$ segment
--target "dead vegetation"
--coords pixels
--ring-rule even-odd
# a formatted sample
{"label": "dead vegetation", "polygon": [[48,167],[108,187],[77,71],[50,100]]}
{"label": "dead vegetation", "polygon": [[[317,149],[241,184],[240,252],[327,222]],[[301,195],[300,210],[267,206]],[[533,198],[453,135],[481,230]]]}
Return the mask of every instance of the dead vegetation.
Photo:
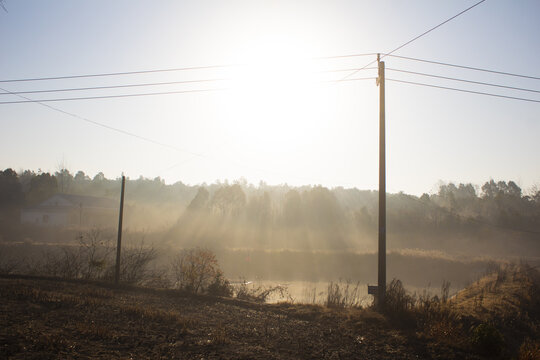
{"label": "dead vegetation", "polygon": [[449,299],[449,283],[443,283],[440,296],[431,296],[425,293],[419,295],[407,293],[399,280],[394,280],[388,285],[387,302],[384,312],[390,320],[401,327],[413,329],[437,343],[449,346],[457,346],[488,357],[505,358],[511,357],[526,358],[538,353],[539,342],[530,340],[540,338],[540,276],[538,271],[526,264],[506,264],[492,266],[483,277],[473,284]]}
{"label": "dead vegetation", "polygon": [[327,307],[334,308],[348,308],[361,307],[362,301],[363,300],[360,294],[360,283],[358,282],[355,284],[348,280],[344,282],[341,281],[337,282],[330,282],[328,286],[327,293],[327,298],[325,304]]}
{"label": "dead vegetation", "polygon": [[[391,328],[381,315],[365,310],[331,309],[315,305],[297,305],[286,303],[268,305],[230,298],[217,298],[175,290],[155,290],[129,286],[114,288],[105,283],[89,283],[82,280],[61,281],[32,278],[5,278],[0,278],[0,349],[0,358],[19,359],[85,358],[107,359],[114,358],[154,359],[158,358],[207,359],[272,359],[311,358],[324,359],[357,358],[384,359],[390,358],[417,359],[418,352],[416,346],[410,343],[405,335]],[[384,320],[364,315],[367,311]]]}
{"label": "dead vegetation", "polygon": [[182,290],[152,289],[130,286],[115,288],[108,284],[79,279],[66,281],[25,278],[0,278],[0,340],[4,345],[0,350],[0,357],[17,359],[22,358],[178,358],[269,359],[310,358],[333,359],[345,358],[400,359],[436,358],[441,359],[515,358],[520,360],[537,359],[539,350],[538,272],[525,265],[509,265],[497,269],[451,299],[448,294],[449,284],[445,282],[441,295],[409,294],[397,279],[388,285],[388,307],[382,312],[372,308],[362,308],[342,299],[354,299],[354,286],[332,285],[339,306],[305,305],[288,302],[266,305],[259,301],[272,289],[263,289],[263,295],[258,296],[215,297]]}
{"label": "dead vegetation", "polygon": [[270,286],[259,285],[251,284],[244,280],[238,284],[233,287],[233,292],[238,299],[252,301],[260,303],[264,303],[270,298],[274,296],[285,301],[294,302],[288,291],[287,287],[279,284]]}

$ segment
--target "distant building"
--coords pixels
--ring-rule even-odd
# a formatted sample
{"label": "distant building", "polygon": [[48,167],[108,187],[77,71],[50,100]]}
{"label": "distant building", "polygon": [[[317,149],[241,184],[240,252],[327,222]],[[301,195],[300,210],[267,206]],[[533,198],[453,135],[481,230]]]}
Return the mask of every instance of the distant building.
{"label": "distant building", "polygon": [[56,226],[71,227],[78,226],[82,227],[103,226],[113,226],[118,212],[119,204],[117,201],[106,198],[90,196],[63,194],[57,194],[36,206],[22,209],[21,214],[21,224],[32,224],[40,226]]}

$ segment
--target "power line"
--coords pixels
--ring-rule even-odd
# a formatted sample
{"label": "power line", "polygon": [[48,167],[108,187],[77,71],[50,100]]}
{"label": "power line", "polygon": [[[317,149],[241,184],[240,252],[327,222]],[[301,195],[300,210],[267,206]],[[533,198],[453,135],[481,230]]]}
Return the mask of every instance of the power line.
{"label": "power line", "polygon": [[[63,92],[81,91],[98,90],[122,88],[139,87],[184,84],[208,82],[217,82],[234,80],[231,78],[215,78],[213,79],[187,80],[179,81],[162,82],[146,83],[138,83],[118,85],[99,86],[91,87],[67,88],[63,88],[39,90],[17,91],[12,91],[8,93],[0,93],[0,96],[5,95],[33,94],[40,93]],[[349,71],[357,69],[336,69],[334,70],[328,70],[318,71],[315,73],[329,73]],[[377,69],[375,68],[366,68],[365,70]]]}
{"label": "power line", "polygon": [[354,75],[360,71],[363,70],[367,69],[368,67],[369,66],[377,62],[377,60],[374,60],[362,67],[358,69],[357,69],[351,73],[350,73],[341,79],[342,81],[346,80],[350,77]]}
{"label": "power line", "polygon": [[[409,44],[426,35],[432,31],[438,28],[468,11],[479,5],[486,0],[482,0],[455,15],[441,23],[433,27],[421,34],[399,46],[388,53],[382,56],[381,59],[395,52]],[[377,62],[377,60],[374,60],[360,69],[363,69]],[[357,71],[347,75],[344,79],[356,74]]]}
{"label": "power line", "polygon": [[[144,93],[109,95],[96,96],[76,97],[63,98],[41,99],[34,100],[19,95],[26,92],[12,92],[5,90],[7,93],[2,95],[16,95],[25,99],[26,100],[10,101],[6,101],[0,102],[0,105],[14,104],[33,103],[56,102],[63,101],[86,100],[108,99],[115,98],[127,98],[132,97],[153,96],[177,94],[209,92],[231,90],[229,88],[209,88],[205,89],[200,89],[184,90],[160,92]],[[375,77],[366,77],[362,78],[344,79],[320,81],[320,83],[328,83],[350,81],[375,80]]]}
{"label": "power line", "polygon": [[437,75],[418,72],[411,71],[392,68],[385,68],[388,70],[405,73],[418,75],[449,80],[464,82],[469,83],[489,86],[509,89],[529,92],[540,93],[540,90],[529,89],[516,87],[508,86],[497,84],[482,82],[464,79],[449,77]]}
{"label": "power line", "polygon": [[167,95],[174,94],[193,93],[208,92],[229,90],[226,88],[211,88],[207,89],[196,89],[190,90],[168,91],[164,92],[144,93],[128,94],[112,95],[94,96],[82,97],[62,98],[46,99],[32,100],[32,99],[17,101],[8,101],[0,102],[0,105],[9,104],[16,104],[38,102],[36,103],[51,102],[81,100],[109,99],[112,98],[126,98],[133,97],[150,96]]}
{"label": "power line", "polygon": [[[177,151],[187,153],[196,156],[201,157],[205,156],[197,153],[196,153],[183,149],[178,148],[172,145],[164,143],[127,131],[104,124],[73,113],[65,111],[59,108],[46,104],[39,100],[33,100],[27,97],[21,95],[13,94],[19,97],[28,100],[24,102],[30,102],[46,107],[50,109],[64,114],[78,119],[88,123],[108,129],[122,134],[158,145],[164,147],[172,149]],[[0,87],[0,90],[5,92],[10,93],[10,91]]]}
{"label": "power line", "polygon": [[[229,90],[229,88],[210,88],[206,89],[199,89],[172,91],[147,93],[124,94],[114,95],[93,96],[64,98],[43,99],[35,100],[24,97],[15,92],[11,92],[3,90],[10,94],[25,98],[21,101],[8,101],[0,102],[0,105],[10,104],[33,103],[37,103],[80,100],[93,100],[100,99],[123,98],[149,96],[153,96],[190,93],[221,91]],[[455,88],[416,82],[387,78],[386,80],[403,83],[449,90],[505,98],[524,101],[540,103],[540,100],[529,99],[525,98],[502,95],[476,91]],[[535,90],[507,87],[502,85],[476,82],[463,79],[452,78],[435,75],[420,73],[416,74],[452,80],[461,81],[493,86],[510,88],[518,90],[539,92]],[[372,80],[377,79],[374,77],[363,77],[350,79],[346,78],[342,79],[321,81],[323,83],[328,83],[353,81]],[[392,69],[398,71],[400,70]]]}
{"label": "power line", "polygon": [[150,73],[169,72],[183,71],[194,70],[213,69],[220,68],[235,67],[242,66],[239,64],[231,64],[227,65],[219,65],[199,66],[176,68],[147,70],[124,72],[101,73],[91,74],[74,75],[60,76],[50,77],[28,78],[16,79],[0,80],[0,83],[21,82],[35,81],[68,79],[81,78],[101,77],[112,76],[129,75]]}
{"label": "power line", "polygon": [[81,91],[94,90],[98,90],[120,88],[155,86],[165,85],[184,84],[192,83],[211,82],[226,81],[231,79],[219,78],[214,79],[189,80],[181,81],[162,82],[150,83],[129,84],[121,85],[101,86],[93,87],[72,88],[52,89],[43,90],[21,91],[16,91],[8,93],[0,93],[0,95],[11,95],[28,94],[39,93],[62,92]]}
{"label": "power line", "polygon": [[491,96],[516,100],[531,102],[540,103],[540,100],[536,100],[532,99],[517,97],[502,95],[483,92],[468,90],[456,88],[441,86],[429,84],[414,82],[396,79],[385,78],[387,81],[391,81],[408,84],[423,86],[442,89],[462,92],[476,94]]}
{"label": "power line", "polygon": [[369,70],[373,70],[378,68],[376,67],[371,67],[367,68],[355,68],[341,69],[329,70],[325,70],[317,71],[317,73],[328,73],[343,72],[354,71]]}
{"label": "power line", "polygon": [[[142,70],[138,71],[118,72],[102,73],[88,74],[68,75],[48,77],[25,78],[13,79],[6,79],[0,80],[0,83],[21,82],[55,80],[82,78],[102,77],[113,76],[130,75],[151,73],[184,71],[195,70],[215,69],[224,68],[245,66],[247,64],[223,64],[219,65],[198,66],[174,68],[156,69]],[[334,59],[355,57],[372,56],[376,53],[358,53],[356,54],[352,54],[316,57],[310,59],[313,60],[319,60]]]}
{"label": "power line", "polygon": [[357,54],[352,54],[340,55],[330,56],[314,57],[313,60],[322,60],[329,59],[346,58],[357,57],[374,56],[378,54],[376,53],[359,53]]}
{"label": "power line", "polygon": [[[73,113],[65,111],[56,107],[44,103],[38,100],[33,100],[25,96],[12,93],[13,95],[26,99],[26,102],[31,102],[46,107],[50,109],[75,118],[94,125],[98,126],[132,137],[180,152],[203,158],[211,158],[211,157],[198,153],[183,149],[146,137],[127,131],[101,123]],[[252,169],[260,172],[271,173],[270,171],[264,169],[256,168],[244,165],[234,160],[228,160],[241,166]],[[189,161],[188,159],[180,163],[175,164],[171,168],[179,165],[184,162]],[[0,88],[3,91],[7,93],[11,93],[10,91],[3,88]]]}
{"label": "power line", "polygon": [[[468,8],[455,15],[441,23],[435,26],[421,34],[410,40],[398,47],[388,53],[388,55],[389,55],[395,52],[409,44],[422,37],[445,24],[461,15],[479,5],[485,1],[487,0],[481,0]],[[385,54],[383,57],[386,56]]]}
{"label": "power line", "polygon": [[[214,79],[209,79],[191,80],[166,82],[146,83],[130,84],[92,87],[72,88],[51,89],[41,90],[19,91],[14,91],[7,93],[0,93],[0,96],[5,95],[31,94],[38,93],[63,92],[80,91],[97,90],[121,88],[137,87],[156,86],[193,83],[212,82],[227,81],[232,79],[222,78],[216,78]],[[540,90],[529,89],[502,85],[457,78],[449,77],[438,75],[393,68],[387,68],[387,70],[442,79],[464,82],[476,84],[503,88],[522,91],[540,93]],[[317,73],[332,73],[359,70],[361,69],[337,69],[335,70],[326,70],[320,71]],[[325,82],[337,82],[349,80],[350,79],[341,79],[339,80],[334,80],[322,81]],[[350,80],[370,80],[375,78],[368,77],[370,78],[355,78]],[[374,68],[366,68],[362,70],[368,70],[377,69],[373,67]]]}
{"label": "power line", "polygon": [[350,81],[354,81],[371,80],[375,80],[378,78],[374,77],[365,77],[361,78],[343,79],[332,80],[328,80],[324,81],[321,82],[330,83],[345,82]]}
{"label": "power line", "polygon": [[390,53],[383,56],[390,56],[392,57],[415,61],[440,65],[453,67],[485,72],[511,76],[531,79],[540,80],[540,77],[519,74],[499,71],[487,69],[468,66],[453,64],[435,61],[416,58],[403,56],[392,55]]}

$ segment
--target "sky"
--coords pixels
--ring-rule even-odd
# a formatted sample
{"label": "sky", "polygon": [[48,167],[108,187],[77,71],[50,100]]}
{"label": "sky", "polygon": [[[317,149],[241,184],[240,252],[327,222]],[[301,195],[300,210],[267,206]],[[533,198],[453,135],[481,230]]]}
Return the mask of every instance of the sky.
{"label": "sky", "polygon": [[[333,82],[375,60],[375,56],[324,58],[341,55],[387,53],[477,2],[465,0],[443,1],[284,1],[73,1],[3,0],[6,11],[0,10],[0,88],[8,92],[190,81],[198,82],[105,89],[20,94],[28,99],[35,100],[179,91],[183,93],[121,98],[1,104],[25,99],[13,94],[0,95],[0,169],[56,171],[63,165],[74,174],[80,169],[91,177],[101,171],[109,178],[161,177],[167,183],[199,184],[244,178],[251,183],[336,186],[378,189],[378,149],[379,89],[375,83],[376,63],[348,78],[365,80]],[[435,192],[440,181],[481,185],[489,179],[515,181],[525,190],[540,184],[540,103],[515,100],[386,81],[387,191],[418,194]],[[514,1],[489,0],[393,53],[397,55],[539,77],[540,2],[533,0]],[[499,75],[385,56],[386,78],[403,80],[530,99],[540,100],[540,80]],[[215,66],[211,68],[85,78],[15,82],[4,80]],[[409,74],[389,69],[405,70],[534,90],[527,92]]]}

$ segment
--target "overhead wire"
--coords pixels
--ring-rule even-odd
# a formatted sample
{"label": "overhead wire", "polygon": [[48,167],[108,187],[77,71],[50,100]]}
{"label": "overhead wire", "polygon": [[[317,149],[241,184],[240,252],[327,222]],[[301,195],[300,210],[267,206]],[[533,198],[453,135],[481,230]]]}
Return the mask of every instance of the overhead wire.
{"label": "overhead wire", "polygon": [[330,73],[343,72],[354,71],[359,70],[357,71],[366,70],[375,70],[378,68],[376,67],[370,67],[366,68],[362,68],[364,69],[356,68],[338,69],[328,70],[324,70],[318,71],[315,73]]}
{"label": "overhead wire", "polygon": [[84,100],[108,99],[117,98],[128,98],[132,97],[153,96],[166,95],[177,94],[194,93],[198,93],[220,91],[228,90],[228,88],[209,88],[205,89],[192,89],[188,90],[166,91],[162,92],[142,93],[127,94],[111,95],[91,96],[81,97],[59,98],[45,99],[33,100],[33,99],[13,101],[6,101],[0,102],[0,105],[11,104],[16,104],[36,102],[38,103],[63,101]]}
{"label": "overhead wire", "polygon": [[[11,79],[0,79],[0,83],[25,82],[37,81],[58,80],[82,78],[104,77],[113,76],[133,75],[142,74],[166,72],[173,72],[197,70],[204,70],[246,66],[250,64],[220,64],[216,65],[194,66],[186,67],[155,69],[140,70],[134,71],[116,72],[85,74],[66,75],[46,77],[23,78]],[[359,53],[355,54],[352,54],[316,57],[311,58],[311,60],[323,60],[344,58],[368,56],[372,56],[376,53]]]}
{"label": "overhead wire", "polygon": [[[7,93],[0,93],[0,96],[5,95],[33,94],[42,93],[65,92],[83,91],[100,90],[136,87],[159,86],[169,85],[190,84],[194,83],[217,82],[221,82],[235,80],[232,78],[213,78],[211,79],[183,80],[179,81],[158,82],[146,83],[136,83],[116,85],[96,86],[72,88],[64,88],[46,89],[36,90],[14,91]],[[335,69],[333,70],[325,70],[314,72],[317,73],[329,73],[350,71],[355,69]],[[368,68],[364,70],[377,69],[375,68]]]}
{"label": "overhead wire", "polygon": [[139,74],[155,73],[164,72],[172,72],[185,71],[196,70],[211,69],[233,67],[243,66],[239,64],[230,64],[228,65],[219,65],[199,66],[176,68],[161,69],[143,70],[137,71],[119,72],[103,73],[87,74],[71,75],[48,77],[25,78],[13,79],[0,79],[0,83],[25,82],[34,81],[57,80],[83,78],[103,77],[112,76],[130,75]]}
{"label": "overhead wire", "polygon": [[357,57],[374,56],[378,54],[376,53],[358,53],[354,54],[337,55],[331,56],[323,56],[311,58],[314,60],[324,60],[329,59],[348,58]]}
{"label": "overhead wire", "polygon": [[513,73],[505,72],[494,70],[482,68],[468,66],[448,63],[430,60],[416,58],[396,55],[389,54],[384,54],[384,56],[388,56],[403,59],[427,63],[452,67],[465,69],[485,72],[503,75],[518,77],[536,80],[540,80],[540,77],[533,76]]}
{"label": "overhead wire", "polygon": [[416,85],[442,89],[455,91],[476,94],[504,98],[529,102],[540,103],[540,100],[539,100],[503,95],[483,92],[463,89],[449,87],[437,85],[422,83],[410,81],[402,80],[398,79],[386,78],[385,81],[391,81],[400,83]]}
{"label": "overhead wire", "polygon": [[[487,0],[482,0],[455,15],[433,27],[419,35],[397,47],[391,51],[380,57],[383,58],[399,50],[409,44],[426,35],[432,31],[438,28],[452,20],[463,14]],[[377,62],[377,60],[374,60],[360,69],[363,69]],[[359,71],[354,72],[349,74],[343,79],[345,79],[357,73]]]}
{"label": "overhead wire", "polygon": [[[23,96],[24,100],[4,101],[0,102],[0,105],[30,103],[34,102],[38,103],[67,101],[84,100],[112,99],[117,98],[123,98],[166,95],[209,92],[230,90],[230,87],[223,87],[219,88],[193,89],[184,90],[168,91],[159,92],[141,93],[109,95],[84,96],[80,97],[53,98],[47,99],[31,99]],[[328,83],[350,81],[375,80],[375,77],[365,77],[361,78],[328,80],[317,81],[320,83]],[[1,95],[18,95],[30,92],[14,92],[3,90],[7,92]],[[64,91],[69,91],[74,89],[57,90],[48,90],[43,92]],[[94,87],[88,89],[111,88],[109,87]],[[32,91],[29,93],[39,92],[41,91]]]}
{"label": "overhead wire", "polygon": [[[29,98],[22,95],[12,94],[22,98],[26,99],[26,102],[31,102],[46,107],[50,109],[78,119],[91,124],[98,126],[132,137],[157,145],[185,153],[200,157],[204,157],[204,155],[193,152],[168,144],[143,136],[118,128],[99,122],[95,121],[79,115],[66,111],[48,104],[43,103],[43,101],[35,100]],[[0,90],[5,92],[10,93],[10,91],[0,87]]]}
{"label": "overhead wire", "polygon": [[464,79],[444,76],[413,71],[391,68],[386,67],[385,70],[387,70],[417,75],[436,78],[447,80],[449,80],[469,83],[488,86],[503,88],[514,90],[524,91],[529,92],[540,93],[540,90],[529,89],[525,88],[515,87],[497,84],[482,82]]}
{"label": "overhead wire", "polygon": [[344,82],[353,81],[372,80],[376,80],[378,78],[374,77],[364,77],[362,78],[343,79],[332,80],[328,80],[324,81],[321,82],[332,83]]}
{"label": "overhead wire", "polygon": [[214,79],[188,80],[180,81],[159,82],[151,83],[124,84],[122,85],[98,86],[92,87],[70,88],[52,89],[39,90],[21,91],[15,91],[8,93],[0,93],[0,95],[8,95],[31,94],[40,93],[63,92],[81,91],[98,90],[137,87],[156,86],[169,85],[194,83],[213,82],[225,81],[230,80],[225,78],[216,78]]}
{"label": "overhead wire", "polygon": [[[34,102],[38,103],[49,102],[69,101],[82,100],[90,100],[134,97],[166,95],[177,94],[196,93],[220,91],[230,90],[230,88],[218,88],[196,89],[159,92],[126,94],[78,97],[43,99],[36,100],[25,98],[25,100],[11,101],[6,101],[0,102],[0,105],[28,103]],[[539,103],[540,100],[490,93],[464,89],[455,88],[438,85],[422,83],[398,79],[386,78],[386,80],[408,84],[423,86],[483,95]],[[404,71],[402,71],[414,74],[464,82],[505,88],[525,91],[540,92],[536,90],[511,87],[497,84],[477,82],[470,80],[446,77],[437,75]],[[365,77],[361,78],[328,80],[322,80],[321,83],[331,83],[355,81],[370,80],[375,80],[377,77]],[[7,92],[13,95],[20,95],[15,92]],[[391,69],[395,71],[401,71],[396,69]]]}
{"label": "overhead wire", "polygon": [[[102,123],[87,118],[58,108],[45,103],[41,100],[34,100],[19,94],[15,94],[6,89],[0,87],[0,90],[25,99],[25,102],[30,103],[35,103],[61,113],[100,127],[108,129],[119,133],[167,148],[180,152],[203,158],[210,158],[212,157],[184,149],[143,136]],[[260,172],[271,173],[275,173],[275,172],[246,165],[234,160],[229,160],[232,162],[244,167]],[[189,158],[170,167],[170,169],[188,161],[189,161]]]}
{"label": "overhead wire", "polygon": [[478,2],[462,11],[446,20],[439,24],[431,28],[423,33],[408,41],[389,52],[388,55],[389,55],[399,50],[407,45],[424,36],[431,32],[447,23],[465,13],[486,1],[487,0],[482,0]]}

